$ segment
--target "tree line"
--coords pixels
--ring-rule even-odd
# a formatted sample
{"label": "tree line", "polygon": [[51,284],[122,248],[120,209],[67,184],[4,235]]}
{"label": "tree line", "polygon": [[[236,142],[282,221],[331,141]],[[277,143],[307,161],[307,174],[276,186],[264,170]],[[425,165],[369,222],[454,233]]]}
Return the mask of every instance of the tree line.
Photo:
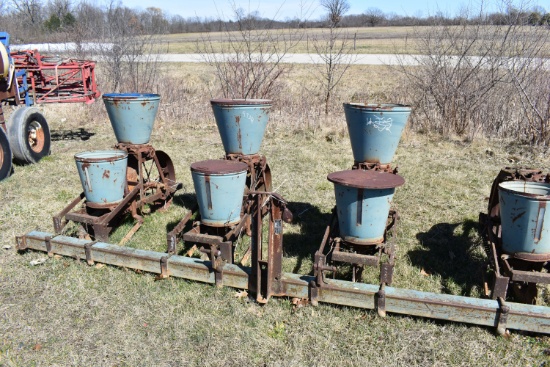
{"label": "tree line", "polygon": [[[112,0],[100,6],[87,1],[57,0],[0,0],[0,30],[9,32],[14,42],[48,42],[73,41],[79,37],[83,40],[92,40],[99,35],[108,35],[114,17],[117,23],[123,22],[134,34],[164,34],[225,31],[238,30],[239,24],[248,18],[254,24],[262,29],[307,28],[330,28],[333,23],[325,16],[314,19],[301,19],[297,17],[279,20],[263,17],[258,11],[248,12],[237,8],[233,19],[222,19],[218,16],[206,17],[170,15],[157,7],[149,7],[144,10],[129,8],[118,1]],[[516,12],[518,17],[524,25],[539,26],[550,26],[550,13],[540,6],[536,6],[528,10],[520,10],[509,7],[503,11],[483,15],[483,19],[464,13],[450,16],[440,12],[430,16],[404,16],[393,13],[384,13],[380,9],[371,7],[359,14],[344,14],[338,23],[339,27],[408,26],[427,26],[437,24],[454,25],[488,23],[498,25],[506,24],[512,12]]]}

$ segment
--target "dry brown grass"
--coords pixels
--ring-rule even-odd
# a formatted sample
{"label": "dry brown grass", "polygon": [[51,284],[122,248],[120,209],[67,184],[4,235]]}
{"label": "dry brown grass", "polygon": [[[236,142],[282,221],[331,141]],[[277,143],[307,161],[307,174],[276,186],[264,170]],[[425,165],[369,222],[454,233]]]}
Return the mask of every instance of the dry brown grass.
{"label": "dry brown grass", "polygon": [[[407,39],[412,33],[412,27],[366,27],[364,28],[346,28],[342,33],[342,37],[346,36],[350,40],[356,39],[356,47],[354,52],[361,54],[371,54],[404,53],[410,52],[414,53],[413,44],[407,43]],[[197,42],[202,43],[207,38],[214,48],[220,52],[223,48],[224,43],[227,38],[227,34],[223,32],[213,32],[204,34],[198,33],[194,33],[163,35],[158,37],[158,53],[193,53],[197,52]],[[271,34],[278,34],[282,35],[281,40],[285,39],[300,40],[291,50],[292,53],[302,53],[315,52],[312,46],[312,40],[316,38],[322,38],[327,30],[318,28],[302,30],[272,30],[268,32]]]}
{"label": "dry brown grass", "polygon": [[[427,26],[420,27],[406,26],[404,27],[371,27],[345,28],[342,34],[352,41],[356,38],[356,48],[352,51],[359,54],[414,54],[423,52],[416,43],[416,39],[431,28]],[[190,33],[163,35],[158,37],[158,53],[197,53],[197,42],[201,43],[208,38],[212,43],[214,50],[222,51],[227,34],[223,32],[213,32],[209,33]],[[300,40],[289,52],[296,53],[315,53],[311,41],[316,38],[322,38],[327,30],[320,28],[313,28],[304,30],[271,30],[270,33],[277,33],[285,36],[284,39]],[[531,30],[532,26],[525,26],[523,33],[528,34]],[[550,52],[550,45],[546,45],[546,53]],[[487,26],[487,33],[492,32],[491,27]],[[449,28],[458,28],[457,25]]]}
{"label": "dry brown grass", "polygon": [[[510,341],[495,336],[492,329],[392,315],[381,319],[373,312],[329,305],[293,310],[290,300],[276,297],[263,307],[251,301],[234,297],[235,291],[171,278],[157,283],[151,275],[108,266],[89,267],[84,262],[54,257],[41,266],[31,267],[29,261],[46,256],[36,252],[16,253],[13,248],[0,251],[0,366],[65,366],[69,365],[128,366],[229,366],[428,365],[525,365],[542,366],[549,365],[550,337],[513,333]],[[484,211],[491,183],[500,168],[514,160],[520,165],[550,168],[549,158],[541,151],[509,142],[478,140],[472,143],[406,132],[394,160],[406,182],[393,198],[400,215],[395,286],[435,292],[479,296],[481,287],[480,270],[484,257],[475,228],[478,212]],[[326,125],[309,129],[299,109],[312,103],[300,87],[307,78],[305,70],[294,68],[287,95],[273,108],[272,120],[261,150],[271,165],[275,188],[290,201],[298,223],[285,227],[285,271],[311,273],[313,251],[319,244],[334,201],[333,189],[326,179],[326,174],[352,166],[351,150],[339,101]],[[66,205],[81,190],[72,156],[79,151],[111,147],[115,139],[100,101],[92,106],[54,105],[43,108],[54,132],[83,130],[92,134],[87,141],[65,132],[65,139],[52,142],[52,156],[35,165],[16,168],[15,175],[0,184],[0,245],[14,245],[14,237],[35,229],[54,231],[50,217]],[[185,185],[168,212],[151,214],[127,246],[164,251],[166,231],[186,213],[190,204],[187,196],[193,189],[188,165],[195,161],[224,155],[208,100],[211,96],[202,84],[214,85],[206,67],[198,66],[199,74],[192,72],[196,65],[168,66],[184,78],[171,95],[163,95],[162,109],[152,137],[152,145],[167,152],[175,163],[177,177]],[[354,93],[363,93],[359,99],[370,101],[398,89],[391,73],[378,68],[360,67],[351,74],[339,98],[349,100]],[[114,232],[110,242],[120,241],[129,225]],[[292,100],[299,117],[292,116],[286,100]],[[541,303],[549,305],[548,288],[544,288]],[[169,109],[182,109],[177,114]]]}

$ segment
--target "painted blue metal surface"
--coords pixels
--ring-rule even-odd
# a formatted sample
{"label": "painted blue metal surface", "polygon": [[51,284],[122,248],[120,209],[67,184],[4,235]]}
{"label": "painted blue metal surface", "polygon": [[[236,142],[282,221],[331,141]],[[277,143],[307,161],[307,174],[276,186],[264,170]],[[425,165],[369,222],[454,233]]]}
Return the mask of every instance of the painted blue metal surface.
{"label": "painted blue metal surface", "polygon": [[383,242],[385,230],[391,203],[396,187],[404,184],[404,179],[398,175],[383,172],[356,170],[349,170],[331,173],[326,179],[334,183],[340,237],[345,240],[357,243],[374,244]]}
{"label": "painted blue metal surface", "polygon": [[507,181],[499,184],[499,196],[500,212],[502,228],[502,247],[505,252],[510,253],[550,254],[550,208],[546,208],[550,200],[550,184],[535,182],[513,181]]}
{"label": "painted blue metal surface", "polygon": [[7,50],[9,55],[9,47],[10,43],[9,39],[10,39],[9,33],[5,32],[0,32],[0,43],[2,43],[5,47]]}
{"label": "painted blue metal surface", "polygon": [[395,188],[385,189],[360,189],[346,186],[334,183],[335,190],[340,236],[345,240],[357,242],[374,243],[383,243],[384,233],[392,199],[395,191]]}
{"label": "painted blue metal surface", "polygon": [[13,80],[21,80],[21,84],[17,83],[18,91],[23,97],[22,97],[24,101],[26,106],[30,106],[34,105],[34,101],[29,91],[30,88],[28,82],[27,71],[25,70],[19,70],[15,72],[15,79]]}
{"label": "painted blue metal surface", "polygon": [[[202,222],[207,225],[219,227],[227,226],[235,224],[240,221],[240,215],[245,187],[247,172],[247,165],[241,162],[218,160],[197,162],[191,165],[191,169],[193,181]],[[211,169],[214,165],[215,169]]]}
{"label": "painted blue metal surface", "polygon": [[411,111],[411,106],[392,104],[374,104],[352,103],[344,103],[344,110],[352,147],[353,154],[356,162],[364,162],[386,164],[391,163]]}
{"label": "painted blue metal surface", "polygon": [[137,144],[147,144],[150,139],[160,100],[160,95],[156,94],[124,93],[109,93],[102,96],[112,126],[118,143]]}
{"label": "painted blue metal surface", "polygon": [[226,154],[257,154],[260,148],[268,121],[271,104],[271,100],[258,100],[218,99],[211,101],[212,108]]}
{"label": "painted blue metal surface", "polygon": [[[28,82],[27,71],[23,69],[23,70],[15,70],[14,84],[15,82],[17,87],[17,92],[21,99],[23,99],[26,106],[31,106],[34,104],[34,100],[29,93],[29,87]],[[5,32],[0,32],[0,43],[2,43],[6,49],[7,53],[8,59],[9,64],[13,64],[13,60],[10,53],[10,37],[9,33]],[[21,83],[17,82],[21,80]]]}
{"label": "painted blue metal surface", "polygon": [[106,151],[92,151],[79,153],[75,155],[75,159],[82,186],[85,194],[86,200],[90,203],[102,205],[106,205],[115,204],[123,199],[126,183],[127,153],[120,150],[110,150]]}

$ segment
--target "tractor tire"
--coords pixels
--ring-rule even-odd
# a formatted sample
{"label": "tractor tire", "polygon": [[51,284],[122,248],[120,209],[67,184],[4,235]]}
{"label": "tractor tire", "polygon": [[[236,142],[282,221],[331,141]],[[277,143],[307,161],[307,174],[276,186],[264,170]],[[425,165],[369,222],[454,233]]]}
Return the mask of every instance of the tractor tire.
{"label": "tractor tire", "polygon": [[49,127],[45,118],[42,114],[39,109],[32,107],[21,107],[10,116],[7,126],[9,140],[13,155],[14,161],[19,164],[32,164],[37,162],[42,158],[50,154],[50,148],[51,140]]}
{"label": "tractor tire", "polygon": [[12,152],[10,147],[8,138],[3,129],[0,127],[0,181],[6,178],[11,174],[12,170]]}

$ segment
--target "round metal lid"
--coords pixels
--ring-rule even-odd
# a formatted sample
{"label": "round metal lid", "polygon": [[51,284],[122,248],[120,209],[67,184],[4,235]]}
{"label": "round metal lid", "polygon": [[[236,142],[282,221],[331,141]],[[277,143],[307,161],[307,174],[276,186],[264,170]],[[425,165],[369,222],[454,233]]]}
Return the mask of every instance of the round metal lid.
{"label": "round metal lid", "polygon": [[160,99],[160,94],[144,93],[106,93],[102,95],[102,99],[111,101],[112,100],[120,101],[131,100],[133,101],[138,100],[156,100]]}
{"label": "round metal lid", "polygon": [[344,107],[358,109],[367,111],[378,112],[409,112],[413,109],[410,105],[398,104],[384,103],[386,104],[378,104],[356,103],[344,103]]}
{"label": "round metal lid", "polygon": [[268,99],[212,99],[210,104],[223,105],[270,105],[272,104],[272,100]]}
{"label": "round metal lid", "polygon": [[245,163],[237,161],[232,161],[219,159],[217,160],[208,160],[196,162],[191,164],[191,171],[199,172],[206,174],[226,174],[243,172],[248,170],[248,165]]}
{"label": "round metal lid", "polygon": [[327,176],[327,179],[332,182],[345,186],[363,189],[383,189],[394,188],[403,185],[405,181],[404,178],[396,174],[382,172],[371,170],[346,170],[332,173]]}

